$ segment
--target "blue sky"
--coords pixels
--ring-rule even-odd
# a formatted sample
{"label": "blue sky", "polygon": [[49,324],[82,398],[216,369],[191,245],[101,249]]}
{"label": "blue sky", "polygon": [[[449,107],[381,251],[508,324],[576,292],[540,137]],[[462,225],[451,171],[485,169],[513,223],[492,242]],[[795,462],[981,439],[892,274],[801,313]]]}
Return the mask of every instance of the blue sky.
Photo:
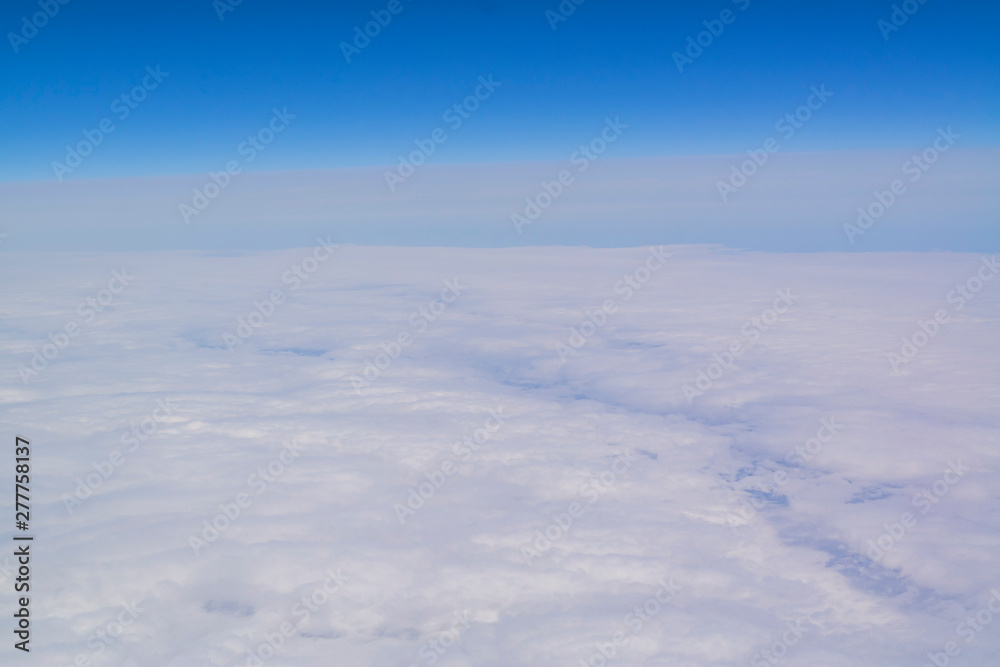
{"label": "blue sky", "polygon": [[[209,0],[157,4],[69,0],[35,34],[23,32],[23,17],[39,13],[39,3],[19,0],[5,4],[0,16],[4,32],[1,111],[8,132],[0,165],[0,182],[55,181],[53,162],[66,160],[66,149],[109,118],[115,128],[66,180],[204,174],[227,163],[240,142],[266,124],[275,106],[296,115],[290,127],[243,171],[343,169],[389,165],[443,123],[441,114],[473,92],[480,76],[492,76],[501,86],[427,159],[430,164],[506,164],[564,160],[609,118],[620,117],[630,130],[608,153],[608,159],[735,155],[757,148],[775,132],[775,121],[804,103],[812,85],[825,85],[836,95],[781,147],[783,153],[924,149],[940,126],[961,129],[961,150],[997,150],[1000,112],[1000,46],[994,36],[998,7],[984,3],[912,2],[913,14],[896,30],[885,32],[877,22],[892,20],[891,2],[800,3],[753,0],[699,3],[616,3],[588,0],[552,27],[558,1],[441,3],[399,0],[398,14],[387,13],[388,2],[340,3],[283,3],[247,0],[223,13]],[[340,46],[372,19],[372,11],[392,18],[348,63]],[[122,97],[143,81],[149,66],[169,74],[121,119]],[[680,72],[674,55],[707,27],[723,28]]]}

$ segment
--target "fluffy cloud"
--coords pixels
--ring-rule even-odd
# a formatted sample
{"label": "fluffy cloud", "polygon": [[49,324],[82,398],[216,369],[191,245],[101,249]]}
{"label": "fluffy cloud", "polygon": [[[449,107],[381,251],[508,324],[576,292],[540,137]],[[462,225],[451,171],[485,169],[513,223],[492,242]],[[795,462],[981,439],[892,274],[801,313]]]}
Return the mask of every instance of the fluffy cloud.
{"label": "fluffy cloud", "polygon": [[[738,664],[921,665],[954,641],[965,664],[985,664],[1000,652],[1000,619],[962,626],[988,605],[995,587],[997,484],[996,348],[1000,281],[987,282],[959,309],[948,293],[980,271],[981,257],[962,254],[761,254],[693,246],[670,247],[664,267],[643,272],[651,252],[645,248],[404,249],[343,246],[308,272],[313,248],[235,256],[189,252],[5,255],[0,275],[7,291],[1,340],[7,375],[0,395],[9,426],[34,443],[34,649],[46,665],[69,665],[80,655],[98,665],[459,665],[727,665]],[[902,365],[887,359],[943,308],[949,320]],[[100,301],[116,270],[135,277],[105,305]],[[21,372],[48,343],[58,350],[25,381]],[[225,343],[242,318],[251,329],[236,347]],[[73,320],[81,328],[61,346],[51,340]],[[14,606],[9,583],[1,589],[4,609]],[[779,313],[778,290],[796,297]],[[87,298],[102,306],[86,323]],[[298,265],[308,277],[284,279]]]}

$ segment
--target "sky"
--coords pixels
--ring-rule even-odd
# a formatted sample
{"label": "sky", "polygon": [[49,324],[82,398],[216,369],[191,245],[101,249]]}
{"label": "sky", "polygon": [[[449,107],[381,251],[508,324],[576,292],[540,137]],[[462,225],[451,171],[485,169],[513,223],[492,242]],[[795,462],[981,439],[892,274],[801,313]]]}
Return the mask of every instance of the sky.
{"label": "sky", "polygon": [[[369,2],[10,0],[0,10],[0,295],[0,423],[32,443],[32,652],[46,664],[131,667],[393,665],[404,667],[817,665],[847,667],[997,663],[1000,650],[997,334],[1000,280],[1000,68],[996,4],[929,0],[823,3],[752,0],[687,2],[373,0]],[[0,609],[15,609],[13,556],[0,554]],[[0,474],[0,496],[13,498],[13,476]]]}
{"label": "sky", "polygon": [[[208,171],[248,129],[256,129],[276,105],[297,113],[295,128],[260,168],[276,170],[392,164],[400,148],[439,124],[442,111],[472,92],[479,75],[491,75],[503,85],[437,159],[440,163],[559,159],[608,115],[619,115],[633,125],[636,138],[622,146],[616,157],[722,154],[753,146],[766,136],[777,117],[801,104],[810,86],[824,84],[836,92],[836,108],[795,142],[794,151],[920,148],[934,127],[950,124],[963,129],[967,145],[997,147],[1000,91],[992,26],[1000,10],[990,3],[926,3],[886,41],[876,22],[891,17],[891,3],[712,2],[620,3],[584,2],[553,30],[544,12],[558,9],[558,2],[491,2],[441,3],[400,0],[401,11],[348,63],[338,46],[388,3],[286,3],[246,0],[219,18],[210,1],[145,4],[71,1],[28,44],[5,49],[3,117],[18,130],[5,151],[2,176],[10,181],[50,178],[50,163],[82,129],[108,115],[111,102],[140,82],[147,66],[159,66],[169,75],[78,177],[157,175]],[[696,60],[679,73],[671,55],[727,8],[735,17]],[[5,31],[15,30],[36,2],[6,2],[2,18]]]}
{"label": "sky", "polygon": [[[990,3],[917,1],[894,14],[892,3],[715,2],[711,3],[501,2],[440,3],[406,0],[390,3],[283,3],[247,0],[236,5],[204,0],[170,3],[80,2],[52,5],[49,19],[37,3],[17,0],[0,11],[7,44],[2,51],[0,112],[8,129],[0,164],[0,221],[8,249],[209,248],[211,237],[243,238],[227,245],[260,249],[306,245],[317,228],[337,224],[347,242],[487,246],[542,244],[617,246],[659,242],[707,242],[770,250],[984,250],[995,247],[999,97],[998,47],[992,29],[1000,9]],[[298,220],[255,220],[207,212],[216,233],[175,233],[149,227],[159,199],[150,195],[146,214],[120,219],[118,201],[149,185],[177,209],[195,195],[173,188],[171,178],[204,178],[236,159],[243,181],[248,171],[271,174],[251,187],[264,199],[280,197],[278,182],[335,169],[326,192],[359,178],[376,190],[378,202],[400,202],[409,193],[432,204],[429,214],[445,218],[456,209],[455,193],[424,186],[422,174],[506,170],[467,184],[467,197],[487,199],[499,187],[510,187],[507,212],[434,226],[403,216],[338,217],[344,201],[316,198]],[[907,233],[907,215],[895,210],[896,228],[849,247],[814,218],[831,207],[802,197],[803,183],[777,178],[786,187],[765,196],[796,211],[739,211],[740,201],[774,170],[764,164],[732,202],[719,191],[734,167],[774,138],[779,159],[800,160],[791,171],[811,186],[830,186],[836,218],[846,225],[857,207],[889,187],[906,160],[930,148],[940,129],[960,137],[919,186],[933,204],[917,206],[938,234]],[[600,153],[584,190],[601,183],[607,190],[601,208],[617,211],[526,238],[490,230],[519,211],[512,207],[539,186],[512,182],[548,162],[554,179],[579,148],[591,143],[609,120],[627,128]],[[647,197],[663,192],[657,180],[626,177],[646,160],[675,160],[674,169],[706,183],[694,206],[717,206],[709,220],[689,220],[684,197],[665,197],[639,214],[627,212],[632,198],[613,185],[626,178]],[[419,149],[417,175],[390,189],[385,172]],[[281,132],[256,150],[243,143],[270,123],[275,111],[285,114]],[[974,190],[943,204],[953,193],[942,172],[953,169]],[[892,165],[851,184],[852,173],[882,159]],[[258,203],[232,189],[223,196],[250,209]],[[571,217],[576,192],[551,206]],[[72,182],[106,194],[83,202]],[[792,128],[780,120],[799,111],[809,118]],[[447,113],[469,98],[472,111]],[[53,238],[87,238],[55,246]],[[691,169],[691,158],[704,158],[701,169]],[[108,221],[95,226],[80,217]]]}

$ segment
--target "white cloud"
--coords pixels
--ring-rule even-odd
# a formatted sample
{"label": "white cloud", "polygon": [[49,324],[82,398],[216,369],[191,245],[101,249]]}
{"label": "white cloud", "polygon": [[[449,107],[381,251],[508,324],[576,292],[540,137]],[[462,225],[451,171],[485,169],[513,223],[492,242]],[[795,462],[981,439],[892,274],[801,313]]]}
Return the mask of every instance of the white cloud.
{"label": "white cloud", "polygon": [[[286,638],[268,665],[425,665],[430,650],[440,665],[581,665],[621,630],[629,635],[609,665],[743,665],[787,639],[788,621],[803,629],[779,664],[913,665],[955,640],[966,664],[984,664],[1000,651],[996,620],[966,643],[956,626],[988,605],[997,577],[997,353],[999,283],[990,283],[895,375],[885,359],[981,262],[977,254],[776,255],[683,245],[563,363],[556,347],[650,255],[647,249],[526,248],[501,250],[369,248],[342,246],[232,353],[222,339],[310,248],[235,256],[182,252],[3,256],[0,281],[7,289],[0,340],[7,373],[0,395],[9,428],[32,439],[34,450],[34,651],[43,664],[66,665],[81,653],[99,665],[243,665],[276,631]],[[22,384],[16,367],[122,265],[136,278],[32,383]],[[690,403],[681,390],[787,287],[800,299],[704,394]],[[468,287],[360,394],[348,380],[456,275]],[[60,499],[164,399],[173,412],[71,516]],[[239,493],[294,438],[302,453],[197,557],[187,539]],[[527,565],[519,549],[582,495],[581,487],[608,470],[621,450],[636,459],[542,556]],[[402,526],[392,506],[451,458],[458,471]],[[923,515],[912,501],[960,457],[970,469]],[[918,518],[876,564],[865,559],[867,540],[877,540],[904,511]],[[506,420],[468,461],[454,455],[453,445],[482,427],[500,405]],[[142,609],[100,657],[90,636],[118,619],[125,603]],[[625,618],[672,580],[677,592],[633,634]],[[785,456],[808,442],[832,416],[841,428],[805,461]],[[346,579],[333,593],[317,594],[338,570]],[[755,512],[732,527],[744,500],[754,500]],[[431,645],[452,631],[454,641],[442,653]],[[5,582],[0,604],[11,610],[14,596]]]}

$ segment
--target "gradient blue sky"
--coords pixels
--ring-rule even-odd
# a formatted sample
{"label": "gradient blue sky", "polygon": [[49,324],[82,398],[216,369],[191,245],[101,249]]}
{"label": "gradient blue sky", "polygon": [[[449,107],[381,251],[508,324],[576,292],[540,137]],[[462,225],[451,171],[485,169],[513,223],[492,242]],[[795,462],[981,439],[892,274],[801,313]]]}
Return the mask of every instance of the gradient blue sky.
{"label": "gradient blue sky", "polygon": [[[876,23],[893,13],[890,2],[805,3],[752,0],[743,12],[735,2],[616,2],[588,0],[553,31],[544,13],[559,6],[556,0],[532,2],[401,0],[404,10],[349,64],[338,46],[388,2],[319,3],[245,0],[220,20],[210,0],[147,3],[71,0],[15,54],[7,37],[1,49],[5,142],[0,164],[1,181],[55,181],[51,166],[82,133],[112,115],[110,103],[141,81],[146,67],[159,65],[169,75],[66,180],[207,173],[233,157],[236,144],[265,124],[275,106],[298,115],[292,127],[246,170],[280,171],[388,165],[441,123],[441,112],[473,91],[478,76],[491,73],[503,86],[431,158],[430,163],[509,163],[565,160],[578,145],[596,135],[604,118],[617,115],[630,125],[627,135],[608,152],[612,159],[740,154],[774,135],[774,121],[803,103],[811,85],[826,84],[836,95],[812,121],[782,147],[783,152],[906,150],[927,147],[937,128],[951,125],[962,132],[961,148],[997,151],[1000,110],[1000,40],[995,39],[1000,11],[996,3],[929,0],[886,41]],[[728,7],[737,17],[681,74],[671,55]],[[11,0],[0,12],[4,34],[20,31],[22,17],[39,11],[37,2]]]}

